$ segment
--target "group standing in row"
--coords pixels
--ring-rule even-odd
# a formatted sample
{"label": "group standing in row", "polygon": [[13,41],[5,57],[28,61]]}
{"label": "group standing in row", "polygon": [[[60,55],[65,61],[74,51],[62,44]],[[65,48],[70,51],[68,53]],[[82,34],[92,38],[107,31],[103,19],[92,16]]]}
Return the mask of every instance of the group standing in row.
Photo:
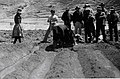
{"label": "group standing in row", "polygon": [[[103,36],[103,41],[106,42],[107,42],[105,30],[106,23],[108,22],[110,37],[110,41],[113,41],[113,31],[114,29],[115,37],[115,41],[118,42],[118,29],[117,24],[119,20],[119,14],[116,12],[114,7],[113,6],[110,8],[110,12],[108,12],[105,8],[105,7],[104,3],[101,3],[97,8],[97,12],[95,13],[92,8],[91,8],[89,4],[85,4],[85,7],[84,5],[83,10],[79,10],[81,9],[77,6],[75,9],[75,11],[72,16],[69,12],[69,9],[68,9],[64,12],[62,16],[62,20],[63,20],[65,25],[69,27],[67,28],[71,28],[71,22],[73,21],[74,26],[75,28],[75,32],[73,33],[77,34],[78,33],[78,29],[79,29],[79,33],[81,36],[81,27],[85,26],[84,27],[85,35],[85,42],[87,43],[91,43],[92,41],[94,42],[98,42],[98,38],[100,35],[101,32]],[[93,39],[97,38],[96,39],[96,40]],[[96,30],[95,28],[96,26]]]}
{"label": "group standing in row", "polygon": [[[85,4],[85,5],[81,11],[81,8],[77,6],[75,9],[75,12],[72,14],[70,13],[68,7],[66,10],[62,15],[61,19],[64,21],[64,25],[68,27],[67,28],[70,32],[71,30],[71,23],[72,21],[75,28],[74,34],[78,34],[79,32],[80,36],[82,34],[81,31],[82,27],[84,27],[85,37],[85,42],[87,43],[96,42],[96,43],[98,42],[98,38],[100,35],[101,32],[103,36],[103,41],[106,42],[106,35],[105,31],[106,21],[107,21],[109,28],[110,37],[110,41],[113,41],[113,31],[114,29],[115,36],[115,40],[117,43],[118,39],[118,29],[117,24],[119,20],[119,14],[116,12],[114,7],[112,7],[110,8],[110,12],[109,12],[104,8],[105,6],[102,2],[97,8],[97,12],[95,13],[89,4]],[[18,38],[20,43],[21,41],[22,36],[23,38],[22,29],[20,25],[21,21],[21,11],[22,10],[18,9],[17,13],[14,18],[15,24],[14,28],[13,29],[12,37],[16,39],[14,41],[13,43],[15,44]],[[50,25],[48,29],[42,42],[47,42],[47,39],[50,32],[51,32],[58,21],[58,17],[59,16],[55,15],[55,10],[51,10],[51,14],[48,18],[47,23],[48,21]],[[95,28],[96,26],[96,30]]]}

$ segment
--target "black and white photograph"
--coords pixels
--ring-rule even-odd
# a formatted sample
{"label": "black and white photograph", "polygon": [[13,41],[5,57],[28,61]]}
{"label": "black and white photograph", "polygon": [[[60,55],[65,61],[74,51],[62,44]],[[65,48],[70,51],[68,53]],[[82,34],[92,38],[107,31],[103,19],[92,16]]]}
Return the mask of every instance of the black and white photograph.
{"label": "black and white photograph", "polygon": [[102,78],[106,79],[111,78],[120,78],[120,0],[0,0],[0,79],[72,79],[97,78],[95,79]]}

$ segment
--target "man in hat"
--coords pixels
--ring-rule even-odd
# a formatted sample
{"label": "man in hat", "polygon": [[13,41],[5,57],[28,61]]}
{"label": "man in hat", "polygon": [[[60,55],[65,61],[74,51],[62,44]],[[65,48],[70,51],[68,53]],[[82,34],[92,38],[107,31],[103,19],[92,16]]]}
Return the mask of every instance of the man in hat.
{"label": "man in hat", "polygon": [[15,25],[13,29],[12,36],[12,38],[15,38],[13,44],[15,44],[18,39],[21,44],[21,39],[23,36],[22,29],[20,24],[21,22],[21,18],[22,20],[21,15],[22,9],[19,8],[17,11],[17,12],[14,18]]}
{"label": "man in hat", "polygon": [[106,42],[106,36],[105,31],[106,21],[106,17],[105,12],[103,12],[101,7],[99,5],[97,8],[97,13],[95,14],[96,24],[96,42],[98,42],[98,38],[100,35],[100,30],[102,33],[103,37],[103,41]]}
{"label": "man in hat", "polygon": [[110,11],[110,15],[109,13],[107,17],[109,27],[110,37],[110,41],[113,41],[113,31],[114,29],[115,36],[115,40],[117,43],[118,39],[118,29],[117,24],[119,20],[119,14],[115,11],[114,7],[111,7]]}
{"label": "man in hat", "polygon": [[79,7],[77,6],[76,6],[74,14],[73,12],[73,16],[72,20],[73,18],[73,23],[75,27],[75,34],[78,34],[78,29],[79,31],[80,36],[81,34],[81,28],[83,24],[82,21],[82,16],[83,18],[82,12],[81,12]]}
{"label": "man in hat", "polygon": [[47,42],[47,40],[48,36],[53,29],[53,28],[58,21],[58,17],[59,16],[55,15],[55,10],[51,10],[51,12],[50,10],[51,14],[48,18],[47,22],[49,22],[49,27],[42,42],[42,43]]}
{"label": "man in hat", "polygon": [[92,41],[92,35],[94,38],[95,34],[96,33],[92,33],[95,32],[94,28],[95,30],[94,23],[95,19],[94,18],[92,14],[91,15],[91,11],[88,7],[84,12],[85,12],[85,14],[83,18],[84,22],[85,34],[85,42],[87,43],[91,43]]}
{"label": "man in hat", "polygon": [[106,16],[107,14],[108,13],[106,7],[105,9],[105,5],[106,4],[102,3],[99,5],[102,9],[102,12],[105,12]]}
{"label": "man in hat", "polygon": [[67,26],[69,30],[71,30],[71,26],[72,16],[69,12],[69,8],[66,8],[66,10],[62,15],[61,19],[64,21],[64,25],[66,25]]}

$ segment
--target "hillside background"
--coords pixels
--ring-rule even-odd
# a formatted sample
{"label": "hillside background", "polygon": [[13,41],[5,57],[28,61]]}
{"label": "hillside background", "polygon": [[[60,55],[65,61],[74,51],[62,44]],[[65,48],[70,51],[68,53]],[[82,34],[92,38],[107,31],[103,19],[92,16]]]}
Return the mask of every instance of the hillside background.
{"label": "hillside background", "polygon": [[115,6],[118,12],[119,12],[120,4],[119,0],[0,0],[0,18],[13,18],[13,16],[15,13],[17,9],[17,8],[21,7],[23,10],[23,15],[21,15],[25,18],[30,17],[39,17],[43,16],[43,17],[47,15],[49,12],[49,10],[53,8],[56,9],[57,13],[61,13],[63,9],[64,10],[67,7],[73,8],[77,5],[79,5],[83,6],[82,4],[88,3],[92,4],[93,9],[95,7],[102,2],[104,2],[106,4],[106,8],[108,8],[113,5]]}

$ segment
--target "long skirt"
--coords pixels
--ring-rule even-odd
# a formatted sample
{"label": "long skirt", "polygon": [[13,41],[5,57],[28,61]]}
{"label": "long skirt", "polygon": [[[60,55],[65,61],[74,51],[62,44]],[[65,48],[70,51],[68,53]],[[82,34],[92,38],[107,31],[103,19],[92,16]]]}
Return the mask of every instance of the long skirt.
{"label": "long skirt", "polygon": [[20,25],[21,24],[15,24],[14,29],[13,27],[12,38],[17,38],[15,37],[19,38],[23,38],[23,34],[22,29]]}

